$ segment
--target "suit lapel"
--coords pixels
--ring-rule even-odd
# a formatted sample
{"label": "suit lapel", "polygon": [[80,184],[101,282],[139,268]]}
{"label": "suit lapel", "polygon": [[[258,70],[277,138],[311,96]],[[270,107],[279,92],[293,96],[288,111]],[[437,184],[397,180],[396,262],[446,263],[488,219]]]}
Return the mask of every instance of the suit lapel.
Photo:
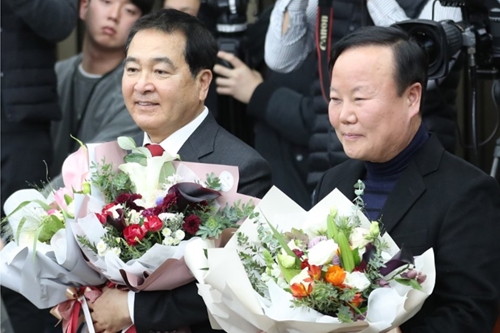
{"label": "suit lapel", "polygon": [[389,196],[381,211],[381,220],[384,230],[390,233],[397,226],[404,216],[426,190],[424,179],[426,175],[437,170],[439,166],[440,160],[443,153],[444,149],[433,135],[429,139],[415,156],[414,160],[410,163],[399,179],[394,189]]}
{"label": "suit lapel", "polygon": [[180,159],[184,161],[199,162],[201,158],[213,152],[214,151],[215,139],[219,126],[210,112],[203,121],[182,146],[179,151]]}
{"label": "suit lapel", "polygon": [[354,159],[349,167],[349,171],[346,176],[342,176],[337,186],[337,187],[348,199],[352,201],[355,197],[354,186],[357,182],[357,181],[363,177],[366,171],[365,167],[363,162],[359,161],[354,161]]}

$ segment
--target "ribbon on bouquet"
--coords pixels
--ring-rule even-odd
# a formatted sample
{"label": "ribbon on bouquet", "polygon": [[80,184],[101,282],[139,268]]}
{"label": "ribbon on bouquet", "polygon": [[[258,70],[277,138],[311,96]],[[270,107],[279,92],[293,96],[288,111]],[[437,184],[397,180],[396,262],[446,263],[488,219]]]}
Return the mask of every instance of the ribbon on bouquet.
{"label": "ribbon on bouquet", "polygon": [[90,286],[83,286],[78,288],[74,287],[70,287],[66,289],[66,295],[68,300],[59,304],[51,309],[50,313],[61,321],[62,321],[63,333],[75,333],[78,329],[80,314],[80,310],[83,310],[84,316],[90,333],[95,333],[92,323],[90,312],[87,301],[94,302],[102,293],[101,288]]}

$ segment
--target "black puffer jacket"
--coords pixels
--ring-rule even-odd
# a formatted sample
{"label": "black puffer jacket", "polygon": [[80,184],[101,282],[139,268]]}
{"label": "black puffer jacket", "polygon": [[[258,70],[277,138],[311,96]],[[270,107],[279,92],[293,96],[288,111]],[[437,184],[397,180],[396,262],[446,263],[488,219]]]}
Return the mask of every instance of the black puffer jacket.
{"label": "black puffer jacket", "polygon": [[[58,103],[56,79],[54,68],[56,57],[56,43],[67,37],[76,25],[78,0],[49,1],[45,0],[25,1],[1,0],[1,97],[2,131],[15,130],[17,123],[23,122],[23,128],[40,124],[47,127],[50,121],[60,119],[61,115]],[[62,11],[55,18],[55,11]]]}

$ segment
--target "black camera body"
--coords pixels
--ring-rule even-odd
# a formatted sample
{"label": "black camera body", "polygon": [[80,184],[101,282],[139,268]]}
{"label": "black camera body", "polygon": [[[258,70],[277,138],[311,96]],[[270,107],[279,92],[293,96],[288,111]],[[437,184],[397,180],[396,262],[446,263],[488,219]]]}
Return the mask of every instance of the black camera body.
{"label": "black camera body", "polygon": [[446,6],[461,7],[464,21],[454,22],[450,20],[438,22],[418,19],[405,21],[394,24],[407,32],[426,50],[429,57],[429,64],[428,73],[429,79],[437,79],[446,76],[449,71],[450,64],[453,58],[462,48],[466,48],[469,56],[469,66],[475,66],[479,75],[497,78],[500,68],[500,4],[495,0],[460,0],[456,1],[440,0],[441,5]]}
{"label": "black camera body", "polygon": [[[219,50],[234,54],[241,59],[245,61],[244,46],[247,27],[247,14],[248,0],[201,0],[201,4],[210,8],[211,12],[216,16],[216,34]],[[219,59],[218,60],[221,64],[227,67],[233,67],[228,63]]]}

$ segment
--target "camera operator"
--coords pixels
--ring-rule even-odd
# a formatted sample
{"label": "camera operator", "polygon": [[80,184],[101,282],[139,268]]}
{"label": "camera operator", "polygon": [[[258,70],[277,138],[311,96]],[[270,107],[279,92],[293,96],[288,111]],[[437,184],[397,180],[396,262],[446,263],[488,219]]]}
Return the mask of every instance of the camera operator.
{"label": "camera operator", "polygon": [[219,50],[218,57],[230,64],[231,68],[218,64],[214,68],[214,72],[218,75],[216,79],[217,91],[220,95],[228,95],[245,104],[246,108],[239,110],[230,110],[234,112],[244,112],[254,120],[254,147],[268,162],[271,167],[273,183],[276,186],[304,209],[310,209],[312,188],[307,185],[307,170],[309,129],[313,116],[310,103],[312,99],[308,87],[314,82],[315,64],[314,53],[310,55],[298,68],[289,73],[279,73],[265,68],[261,70],[262,74],[253,67],[259,69],[263,66],[264,42],[264,37],[269,25],[271,7],[265,9],[259,16],[258,21],[247,28],[248,44],[253,46],[252,51],[252,57],[261,60],[256,64],[246,64],[236,55]]}
{"label": "camera operator", "polygon": [[[266,36],[265,59],[268,66],[277,72],[289,72],[301,64],[310,52],[316,48],[315,35],[318,0],[278,0],[272,13],[270,25]],[[332,45],[344,36],[362,26],[371,25],[387,25],[410,18],[422,18],[431,19],[433,1],[421,0],[371,0],[365,1],[335,0],[333,4],[333,26],[330,37]],[[310,130],[308,183],[313,187],[328,168],[339,164],[347,159],[333,129],[328,122],[327,105],[322,94],[320,75],[322,70],[316,70],[318,74],[317,81],[311,86],[311,93],[315,98],[314,107],[315,119]],[[423,120],[428,130],[435,133],[447,150],[453,152],[455,147],[455,124],[456,108],[454,104],[459,80],[459,66],[455,66],[445,82],[440,83],[439,89],[428,90],[423,108]],[[461,9],[444,7],[436,2],[434,14],[435,19],[449,19],[461,21]]]}

